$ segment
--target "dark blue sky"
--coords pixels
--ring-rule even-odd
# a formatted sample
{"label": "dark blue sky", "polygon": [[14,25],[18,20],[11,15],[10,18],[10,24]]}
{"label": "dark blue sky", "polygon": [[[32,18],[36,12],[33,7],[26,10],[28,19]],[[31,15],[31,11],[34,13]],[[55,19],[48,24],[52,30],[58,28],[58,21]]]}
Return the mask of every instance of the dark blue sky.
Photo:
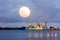
{"label": "dark blue sky", "polygon": [[[31,19],[36,22],[40,21],[44,21],[47,20],[49,22],[60,22],[60,0],[0,0],[0,22],[5,22],[3,23],[7,22],[5,23],[9,22],[13,23],[11,22],[26,22],[30,19]],[[21,15],[20,17],[18,12],[20,7],[23,7],[21,6],[26,6],[30,8],[31,12],[30,16],[26,18],[22,18]]]}

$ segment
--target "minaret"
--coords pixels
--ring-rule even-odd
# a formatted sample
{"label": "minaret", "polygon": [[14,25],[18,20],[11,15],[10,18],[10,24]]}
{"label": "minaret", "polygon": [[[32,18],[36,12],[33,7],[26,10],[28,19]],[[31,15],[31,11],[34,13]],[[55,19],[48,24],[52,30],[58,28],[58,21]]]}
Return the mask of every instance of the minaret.
{"label": "minaret", "polygon": [[29,20],[29,27],[32,27],[32,20]]}
{"label": "minaret", "polygon": [[48,25],[46,20],[45,23],[45,28],[48,29]]}

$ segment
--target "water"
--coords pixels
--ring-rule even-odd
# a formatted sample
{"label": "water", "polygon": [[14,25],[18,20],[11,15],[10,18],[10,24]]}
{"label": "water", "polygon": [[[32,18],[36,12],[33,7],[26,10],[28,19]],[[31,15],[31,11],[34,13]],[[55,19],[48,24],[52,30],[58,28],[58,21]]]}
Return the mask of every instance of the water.
{"label": "water", "polygon": [[54,30],[56,31],[50,30],[41,30],[43,31],[39,30],[0,30],[0,40],[60,40],[60,30]]}

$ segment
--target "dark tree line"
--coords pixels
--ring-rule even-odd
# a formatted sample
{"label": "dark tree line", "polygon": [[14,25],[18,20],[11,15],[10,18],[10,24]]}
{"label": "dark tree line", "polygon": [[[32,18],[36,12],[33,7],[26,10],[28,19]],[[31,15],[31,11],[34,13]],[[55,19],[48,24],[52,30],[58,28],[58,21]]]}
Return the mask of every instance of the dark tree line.
{"label": "dark tree line", "polygon": [[0,27],[0,30],[25,30],[26,27],[22,27],[16,28],[5,27],[5,28]]}

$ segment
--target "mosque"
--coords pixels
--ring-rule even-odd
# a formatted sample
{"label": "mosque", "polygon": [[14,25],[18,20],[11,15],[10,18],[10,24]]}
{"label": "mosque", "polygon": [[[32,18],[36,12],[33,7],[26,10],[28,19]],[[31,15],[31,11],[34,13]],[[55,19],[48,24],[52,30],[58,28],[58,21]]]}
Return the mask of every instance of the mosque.
{"label": "mosque", "polygon": [[47,21],[45,22],[45,26],[43,26],[38,22],[33,25],[35,26],[32,26],[32,20],[29,21],[29,25],[28,29],[35,30],[41,30],[48,29],[47,25]]}

